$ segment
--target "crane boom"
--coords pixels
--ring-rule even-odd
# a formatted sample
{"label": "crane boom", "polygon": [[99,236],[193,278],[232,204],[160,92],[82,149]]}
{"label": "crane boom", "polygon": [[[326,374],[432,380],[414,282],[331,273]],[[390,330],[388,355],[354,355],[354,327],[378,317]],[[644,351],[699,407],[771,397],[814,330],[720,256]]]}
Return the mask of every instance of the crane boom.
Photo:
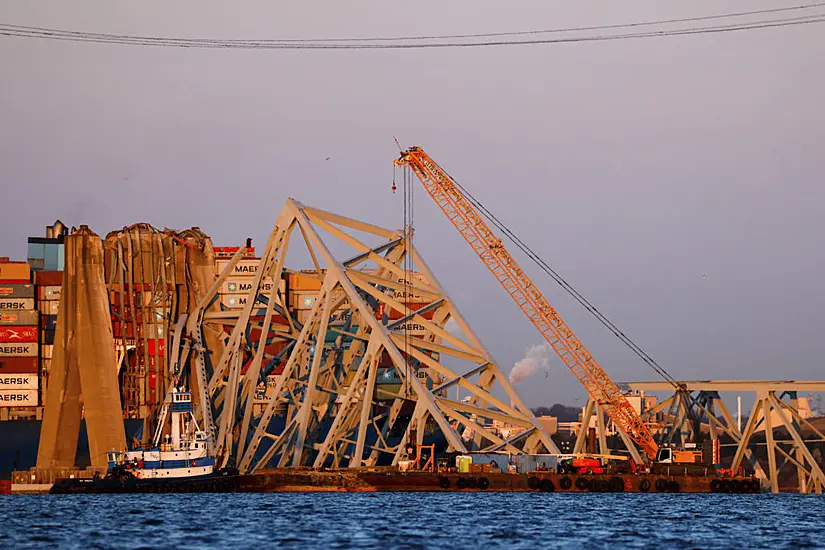
{"label": "crane boom", "polygon": [[409,166],[422,183],[428,193],[542,335],[563,362],[584,386],[590,395],[619,428],[624,432],[653,460],[659,448],[646,425],[630,404],[616,384],[601,367],[513,257],[448,174],[419,147],[409,147],[394,163],[399,166]]}

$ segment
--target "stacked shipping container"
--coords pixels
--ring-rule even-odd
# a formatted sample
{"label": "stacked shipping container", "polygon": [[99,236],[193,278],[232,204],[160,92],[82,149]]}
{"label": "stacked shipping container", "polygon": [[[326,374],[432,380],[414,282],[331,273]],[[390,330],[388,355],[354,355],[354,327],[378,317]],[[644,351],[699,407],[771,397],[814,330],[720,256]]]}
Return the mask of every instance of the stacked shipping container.
{"label": "stacked shipping container", "polygon": [[55,343],[55,333],[59,309],[63,275],[63,271],[42,271],[34,273],[34,278],[38,299],[38,308],[40,312],[41,326],[40,336],[41,340],[40,358],[41,370],[41,395],[45,396],[45,391],[48,386],[48,382]]}
{"label": "stacked shipping container", "polygon": [[36,407],[39,403],[38,348],[38,316],[35,307],[35,294],[34,287],[31,283],[31,272],[28,263],[0,261],[0,413],[6,420],[9,407]]}

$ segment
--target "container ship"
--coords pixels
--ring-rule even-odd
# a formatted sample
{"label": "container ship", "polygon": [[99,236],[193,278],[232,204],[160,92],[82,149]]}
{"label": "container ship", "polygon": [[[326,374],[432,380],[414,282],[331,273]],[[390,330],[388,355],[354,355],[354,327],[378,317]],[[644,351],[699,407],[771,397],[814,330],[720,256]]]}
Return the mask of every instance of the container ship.
{"label": "container ship", "polygon": [[[118,370],[118,383],[126,438],[130,449],[148,441],[170,381],[166,378],[168,355],[166,345],[180,316],[190,310],[197,301],[193,289],[198,283],[207,287],[241,247],[212,247],[211,239],[196,227],[181,231],[159,230],[148,224],[135,224],[107,234],[104,240],[106,282]],[[29,237],[26,262],[0,256],[0,441],[0,479],[9,479],[12,473],[36,467],[46,391],[49,384],[62,286],[65,250],[64,239],[70,231],[60,220],[46,228],[46,236]],[[268,279],[260,287],[267,293],[276,283],[287,298],[290,316],[301,323],[306,321],[322,284],[315,272],[285,270],[278,281]],[[231,275],[221,284],[213,310],[235,312],[245,306],[260,259],[248,238],[244,258],[237,262]],[[290,350],[290,340],[274,338],[266,347],[267,356],[272,358],[266,384],[259,385],[255,398],[259,413],[268,402],[268,392],[274,386]],[[402,384],[385,355],[379,368],[376,394],[396,394]],[[75,465],[80,470],[91,465],[85,423],[82,419],[77,444]],[[200,267],[204,281],[193,281],[194,266]]]}

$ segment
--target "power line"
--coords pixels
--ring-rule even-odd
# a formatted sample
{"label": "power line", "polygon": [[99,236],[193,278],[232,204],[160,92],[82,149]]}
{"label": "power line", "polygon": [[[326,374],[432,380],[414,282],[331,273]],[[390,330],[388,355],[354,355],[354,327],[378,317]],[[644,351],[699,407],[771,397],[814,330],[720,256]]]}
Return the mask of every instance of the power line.
{"label": "power line", "polygon": [[[631,28],[732,18],[783,12],[805,10],[825,6],[825,2],[814,3],[777,8],[717,14],[701,16],[616,24],[503,32],[432,35],[421,35],[397,37],[324,38],[294,39],[268,39],[246,40],[257,43],[312,43],[335,42],[371,42],[427,40],[445,40],[467,38],[484,38],[510,36],[518,36]],[[141,39],[164,40],[164,37],[142,37],[133,35],[93,33],[76,31],[68,31],[44,27],[4,24],[0,26],[23,31],[39,31],[49,33],[69,33],[90,38],[102,38]],[[225,40],[202,38],[193,38],[194,41],[222,42],[234,42],[231,40]]]}
{"label": "power line", "polygon": [[[810,15],[722,25],[691,27],[679,29],[657,30],[638,32],[526,40],[451,41],[447,42],[366,43],[330,42],[326,38],[313,42],[301,42],[274,40],[248,40],[194,39],[94,33],[0,24],[0,36],[45,39],[50,40],[164,47],[223,49],[290,50],[403,49],[488,47],[591,42],[731,32],[812,24],[825,22],[825,13]],[[574,31],[572,29],[560,29],[552,32]],[[652,23],[627,24],[632,27]],[[705,16],[719,18],[735,15],[729,14],[721,16]],[[414,37],[417,41],[425,37]],[[807,7],[819,6],[812,4]]]}

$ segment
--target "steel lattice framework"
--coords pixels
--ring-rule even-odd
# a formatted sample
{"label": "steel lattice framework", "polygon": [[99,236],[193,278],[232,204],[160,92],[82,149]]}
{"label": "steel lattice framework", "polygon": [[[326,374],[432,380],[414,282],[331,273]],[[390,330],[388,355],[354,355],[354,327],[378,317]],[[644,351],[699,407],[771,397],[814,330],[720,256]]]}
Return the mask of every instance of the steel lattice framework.
{"label": "steel lattice framework", "polygon": [[[260,260],[244,309],[223,312],[215,307],[215,295],[241,257],[243,248],[233,257],[189,319],[182,320],[175,334],[174,371],[191,374],[192,385],[198,387],[200,416],[212,434],[220,466],[233,466],[245,474],[270,466],[358,467],[397,462],[405,457],[408,443],[421,444],[426,434],[442,434],[449,451],[559,452],[478,339],[412,244],[411,234],[390,230],[306,206],[290,198],[278,218]],[[264,280],[280,281],[292,233],[298,234],[320,277],[320,289],[303,324],[292,316],[278,283],[265,293]],[[376,384],[380,364],[401,381],[390,393]],[[279,360],[284,370],[272,382],[263,403],[254,396]],[[507,439],[489,427],[496,420],[523,429]],[[344,261],[337,258],[323,238],[333,237],[335,250],[348,246],[353,255]],[[222,349],[208,349],[206,334],[221,333]],[[283,353],[274,358],[267,348],[276,340],[287,343]],[[461,390],[468,398],[449,398],[448,392]],[[405,297],[414,294],[420,301],[413,307]],[[365,244],[366,239],[382,241],[377,246]],[[410,277],[409,265],[415,265],[416,277]],[[451,319],[457,330],[444,328]],[[411,322],[419,332],[409,332]]]}
{"label": "steel lattice framework", "polygon": [[508,293],[536,327],[555,352],[612,420],[651,458],[655,458],[658,447],[648,428],[626,399],[620,390],[524,271],[446,172],[419,147],[410,147],[395,161],[396,165],[409,166],[420,180],[429,194]]}

